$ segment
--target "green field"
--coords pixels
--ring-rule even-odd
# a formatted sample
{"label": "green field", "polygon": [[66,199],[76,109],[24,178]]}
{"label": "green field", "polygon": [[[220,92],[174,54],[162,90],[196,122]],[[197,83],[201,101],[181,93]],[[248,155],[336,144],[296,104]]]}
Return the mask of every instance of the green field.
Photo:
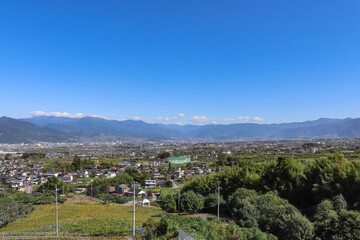
{"label": "green field", "polygon": [[[59,223],[68,223],[96,219],[109,219],[120,220],[124,222],[131,223],[132,221],[132,206],[106,205],[87,200],[75,200],[71,199],[65,203],[59,205]],[[26,217],[16,220],[0,230],[2,232],[24,231],[29,228],[44,226],[55,224],[55,205],[43,205],[39,206],[36,206],[34,211]],[[154,207],[149,208],[143,207],[136,207],[136,224],[139,228],[149,217],[159,221],[159,215],[163,213],[161,209]]]}

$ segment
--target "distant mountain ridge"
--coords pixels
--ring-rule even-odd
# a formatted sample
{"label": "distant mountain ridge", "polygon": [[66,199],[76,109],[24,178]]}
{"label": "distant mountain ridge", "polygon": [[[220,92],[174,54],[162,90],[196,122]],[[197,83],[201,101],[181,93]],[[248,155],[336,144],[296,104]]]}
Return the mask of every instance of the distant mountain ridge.
{"label": "distant mountain ridge", "polygon": [[16,119],[5,117],[0,118],[0,143],[23,143],[46,142],[64,142],[88,140],[111,139],[115,139],[124,140],[129,139],[156,140],[279,140],[302,139],[331,138],[351,138],[360,137],[360,118],[335,119],[323,118],[312,121],[275,124],[262,124],[250,123],[228,124],[193,125],[155,124],[132,120],[118,121],[92,117],[77,118],[55,117],[41,116],[32,118],[20,119]]}
{"label": "distant mountain ridge", "polygon": [[29,122],[18,120],[12,118],[4,117],[0,117],[0,143],[7,143],[11,144],[16,143],[22,143],[45,142],[63,142],[70,141],[71,136],[61,131],[52,128],[44,127],[40,127],[36,125]]}

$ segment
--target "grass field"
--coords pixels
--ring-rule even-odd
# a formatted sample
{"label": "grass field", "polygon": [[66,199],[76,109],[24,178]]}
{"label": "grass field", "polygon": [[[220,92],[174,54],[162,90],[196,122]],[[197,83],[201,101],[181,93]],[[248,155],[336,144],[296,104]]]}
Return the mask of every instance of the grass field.
{"label": "grass field", "polygon": [[[132,222],[132,206],[106,205],[89,200],[77,199],[71,199],[64,203],[59,205],[59,223],[68,223],[77,221],[81,221],[93,219],[116,219],[130,223]],[[27,217],[16,220],[0,230],[2,232],[7,232],[23,230],[34,227],[45,226],[55,224],[55,205],[39,205],[41,206],[36,206],[34,212],[28,215]],[[163,213],[161,209],[153,207],[149,208],[143,207],[136,207],[136,225],[140,226],[150,217],[156,220],[160,219],[159,215]]]}

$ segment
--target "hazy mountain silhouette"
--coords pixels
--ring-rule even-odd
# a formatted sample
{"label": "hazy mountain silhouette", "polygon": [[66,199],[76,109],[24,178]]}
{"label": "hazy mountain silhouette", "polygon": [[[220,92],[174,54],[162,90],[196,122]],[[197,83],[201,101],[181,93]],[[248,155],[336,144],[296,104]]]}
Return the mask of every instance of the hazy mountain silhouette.
{"label": "hazy mountain silhouette", "polygon": [[192,139],[205,140],[233,140],[237,139],[246,140],[259,140],[302,139],[325,138],[349,138],[360,137],[360,119],[333,119],[323,118],[312,121],[275,124],[266,124],[244,123],[223,125],[225,124],[197,125],[153,124],[142,121],[127,120],[121,121],[90,117],[78,118],[54,117],[42,116],[18,120],[6,117],[0,118],[0,142],[5,143],[23,143],[44,141],[57,142],[87,139],[95,140],[98,138],[124,139],[165,140],[173,139],[176,140],[187,140]]}

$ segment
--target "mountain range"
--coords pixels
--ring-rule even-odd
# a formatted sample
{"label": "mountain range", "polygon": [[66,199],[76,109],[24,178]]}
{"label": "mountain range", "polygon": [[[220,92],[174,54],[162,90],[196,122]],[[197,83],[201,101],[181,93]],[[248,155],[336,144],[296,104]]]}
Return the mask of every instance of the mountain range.
{"label": "mountain range", "polygon": [[24,143],[47,142],[70,142],[88,140],[94,141],[101,140],[134,140],[136,139],[157,141],[162,140],[279,140],[302,139],[337,138],[353,138],[360,137],[360,118],[335,119],[323,118],[317,120],[311,121],[289,123],[271,124],[240,123],[236,124],[184,125],[147,123],[143,121],[127,120],[123,121],[102,119],[93,117],[76,118],[56,117],[41,116],[31,118],[17,119],[6,117],[0,117],[0,143]]}

